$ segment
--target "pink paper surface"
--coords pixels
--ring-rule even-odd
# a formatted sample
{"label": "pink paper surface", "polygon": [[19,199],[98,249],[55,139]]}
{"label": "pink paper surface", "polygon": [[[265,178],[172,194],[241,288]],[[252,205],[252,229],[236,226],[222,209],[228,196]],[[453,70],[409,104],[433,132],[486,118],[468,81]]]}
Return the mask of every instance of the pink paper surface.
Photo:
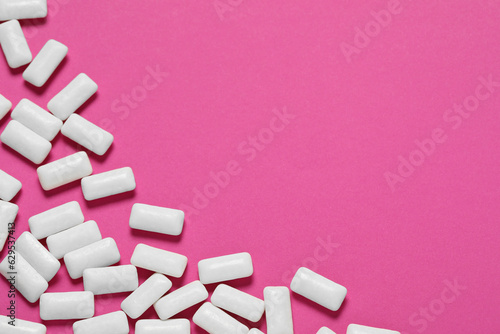
{"label": "pink paper surface", "polygon": [[[344,334],[349,322],[392,329],[408,334],[493,333],[499,329],[499,255],[500,181],[499,164],[500,102],[500,10],[496,1],[323,1],[254,1],[242,0],[176,1],[91,1],[49,0],[48,19],[21,22],[34,56],[49,39],[55,39],[69,46],[68,57],[43,89],[36,89],[23,81],[20,70],[10,70],[4,60],[0,58],[0,93],[16,104],[25,97],[43,106],[79,73],[84,72],[99,84],[98,94],[78,112],[82,116],[113,133],[116,142],[103,158],[90,153],[95,174],[128,165],[134,169],[138,189],[132,193],[92,202],[84,201],[78,182],[47,193],[38,184],[35,166],[2,144],[0,150],[0,167],[23,182],[23,190],[13,201],[20,206],[15,235],[28,230],[28,217],[74,199],[81,204],[86,220],[96,220],[103,236],[116,239],[122,258],[119,264],[128,264],[135,245],[140,242],[189,256],[185,276],[173,280],[175,289],[197,278],[197,262],[204,258],[245,251],[252,253],[255,271],[252,277],[231,284],[262,299],[265,285],[288,285],[297,268],[303,265],[347,287],[348,295],[339,312],[330,312],[292,293],[295,333],[315,333],[322,325]],[[183,209],[188,216],[180,238],[130,230],[128,223],[131,206],[137,202]],[[47,292],[83,290],[82,280],[71,280],[63,264]],[[128,293],[96,296],[96,316],[117,310]],[[76,144],[58,134],[47,163],[80,150]],[[16,317],[40,322],[38,303],[30,304],[19,294],[16,299]],[[72,321],[44,321],[49,333],[71,333]],[[7,281],[0,279],[0,308],[3,315],[9,303]],[[152,273],[139,269],[140,284]],[[193,317],[195,306],[176,317]],[[153,308],[142,318],[157,318]],[[0,121],[0,131],[6,127],[8,116]],[[256,325],[266,332],[264,319]],[[193,333],[205,332],[193,324]]]}

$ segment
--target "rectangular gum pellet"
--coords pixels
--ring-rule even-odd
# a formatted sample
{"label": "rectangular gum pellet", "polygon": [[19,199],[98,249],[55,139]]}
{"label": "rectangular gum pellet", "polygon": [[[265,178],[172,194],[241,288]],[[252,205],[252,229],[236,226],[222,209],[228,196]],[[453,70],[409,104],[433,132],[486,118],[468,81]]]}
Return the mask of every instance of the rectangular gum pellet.
{"label": "rectangular gum pellet", "polygon": [[91,151],[101,156],[105,154],[111,145],[114,139],[113,135],[77,114],[72,114],[63,125],[60,132],[65,136]]}
{"label": "rectangular gum pellet", "polygon": [[120,266],[115,266],[100,268],[93,268],[85,269],[83,273],[83,278],[84,290],[93,292],[96,295],[134,291],[138,286],[138,275],[136,267],[132,265],[122,265]]}
{"label": "rectangular gum pellet", "polygon": [[263,332],[256,328],[252,328],[248,333],[249,334],[264,334]]}
{"label": "rectangular gum pellet", "polygon": [[31,266],[48,282],[55,276],[61,265],[59,261],[29,232],[24,232],[16,239],[16,249]]}
{"label": "rectangular gum pellet", "polygon": [[[12,20],[0,24],[0,43],[8,64],[12,68],[17,68],[27,64],[32,61],[32,55],[23,32],[19,22],[16,20]],[[2,12],[1,4],[0,6],[0,13]]]}
{"label": "rectangular gum pellet", "polygon": [[249,294],[224,284],[219,284],[211,296],[211,303],[222,309],[242,317],[253,322],[256,322],[260,320],[264,312],[264,301]]}
{"label": "rectangular gum pellet", "polygon": [[47,0],[25,0],[21,1],[17,0],[2,0],[0,3],[0,21],[10,20],[15,19],[24,19],[43,18],[47,16]]}
{"label": "rectangular gum pellet", "polygon": [[171,334],[190,334],[190,323],[188,319],[178,319],[164,320],[166,321],[155,319],[144,319],[136,322],[135,329],[135,334],[162,334],[166,333]]}
{"label": "rectangular gum pellet", "polygon": [[12,319],[6,316],[0,315],[0,333],[5,334],[46,334],[47,330],[46,326],[42,324],[34,322],[19,319],[19,318]]}
{"label": "rectangular gum pellet", "polygon": [[91,318],[94,314],[94,295],[88,291],[74,291],[70,292],[44,293],[40,298],[40,302],[39,306],[40,310],[40,318],[43,320],[57,320],[80,319]]}
{"label": "rectangular gum pellet", "polygon": [[37,168],[37,172],[40,184],[44,190],[48,191],[81,179],[84,177],[91,175],[93,170],[89,159],[87,153],[82,151],[73,154],[52,162],[44,165]]}
{"label": "rectangular gum pellet", "polygon": [[21,190],[22,186],[21,182],[12,176],[0,169],[0,199],[5,201],[9,201],[13,199],[17,194]]}
{"label": "rectangular gum pellet", "polygon": [[58,133],[63,125],[62,121],[28,99],[24,98],[17,105],[13,110],[11,114],[11,117],[48,141],[52,141]]}
{"label": "rectangular gum pellet", "polygon": [[48,282],[18,253],[11,255],[7,255],[0,264],[0,273],[10,282],[15,282],[14,285],[17,291],[21,294],[31,303],[35,303],[46,290],[48,287]]}
{"label": "rectangular gum pellet", "polygon": [[100,231],[96,222],[94,221],[89,221],[82,224],[79,224],[73,227],[55,234],[48,236],[46,240],[47,246],[49,250],[57,259],[61,259],[68,253],[72,251],[83,247],[103,239],[102,238]]}
{"label": "rectangular gum pellet", "polygon": [[16,217],[19,210],[19,207],[15,204],[0,200],[0,253],[4,247],[9,234],[9,226],[13,226],[13,223]]}
{"label": "rectangular gum pellet", "polygon": [[249,253],[244,252],[242,253],[238,253],[201,260],[198,264],[198,268],[200,281],[204,284],[210,284],[225,281],[248,277],[253,274],[253,266],[251,257]]}
{"label": "rectangular gum pellet", "polygon": [[85,103],[98,89],[98,85],[84,73],[81,73],[48,102],[48,109],[57,117],[62,120],[65,120]]}
{"label": "rectangular gum pellet", "polygon": [[332,311],[337,311],[340,307],[345,298],[347,291],[345,287],[334,282],[304,267],[300,267],[297,271],[290,285],[291,290],[320,305]]}
{"label": "rectangular gum pellet", "polygon": [[184,222],[184,211],[179,210],[144,204],[137,203],[133,205],[130,217],[129,224],[131,228],[136,229],[153,232],[177,236],[181,234]]}
{"label": "rectangular gum pellet", "polygon": [[335,332],[326,327],[321,327],[316,334],[336,334]]}
{"label": "rectangular gum pellet", "polygon": [[0,136],[0,140],[5,144],[29,160],[36,164],[41,164],[48,155],[52,147],[50,142],[25,126],[15,120],[11,120],[6,127]]}
{"label": "rectangular gum pellet", "polygon": [[132,169],[129,167],[125,167],[106,172],[85,177],[81,181],[82,191],[85,199],[89,201],[106,197],[134,190],[136,186],[134,175]]}
{"label": "rectangular gum pellet", "polygon": [[41,239],[83,223],[84,219],[83,213],[78,202],[72,201],[53,208],[38,214],[29,218],[28,221],[31,232],[37,239]]}
{"label": "rectangular gum pellet", "polygon": [[266,312],[267,332],[269,334],[293,334],[293,324],[290,293],[287,287],[268,287],[264,288],[265,314]]}
{"label": "rectangular gum pellet", "polygon": [[74,334],[129,334],[129,326],[127,317],[124,312],[120,311],[116,311],[91,318],[89,319],[77,321],[73,324],[73,330]]}
{"label": "rectangular gum pellet", "polygon": [[207,299],[208,297],[208,292],[204,286],[200,281],[194,281],[168,294],[161,298],[154,304],[154,308],[160,319],[166,320],[179,313]]}
{"label": "rectangular gum pellet", "polygon": [[166,276],[156,273],[152,275],[126,298],[125,298],[121,304],[121,308],[130,318],[135,319],[139,317],[168,291],[172,287],[172,283]]}
{"label": "rectangular gum pellet", "polygon": [[83,271],[88,268],[96,268],[109,266],[120,261],[120,254],[115,241],[111,238],[107,238],[67,253],[64,257],[64,261],[69,274],[71,278],[76,279],[83,276]]}
{"label": "rectangular gum pellet", "polygon": [[345,334],[400,334],[400,332],[396,331],[366,326],[354,324],[350,324],[347,329],[347,333]]}
{"label": "rectangular gum pellet", "polygon": [[138,244],[135,248],[130,261],[134,265],[138,267],[178,278],[182,276],[186,268],[188,259],[186,256],[165,250],[153,247],[143,244]]}
{"label": "rectangular gum pellet", "polygon": [[47,81],[68,53],[68,47],[61,43],[52,39],[45,44],[37,55],[23,73],[24,80],[37,87],[42,87]]}
{"label": "rectangular gum pellet", "polygon": [[12,107],[12,103],[6,98],[2,95],[0,93],[0,120],[9,112]]}
{"label": "rectangular gum pellet", "polygon": [[193,317],[193,322],[206,331],[211,334],[247,334],[250,329],[226,313],[209,302],[206,302],[197,310]]}

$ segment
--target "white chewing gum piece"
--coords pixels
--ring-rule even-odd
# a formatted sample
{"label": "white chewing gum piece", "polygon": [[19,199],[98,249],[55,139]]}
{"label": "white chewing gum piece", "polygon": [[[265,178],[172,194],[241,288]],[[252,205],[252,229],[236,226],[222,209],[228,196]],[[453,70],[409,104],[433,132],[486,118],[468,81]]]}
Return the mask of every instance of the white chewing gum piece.
{"label": "white chewing gum piece", "polygon": [[15,286],[16,290],[22,295],[31,303],[35,303],[46,290],[48,287],[48,283],[19,253],[15,252],[15,254],[6,256],[0,264],[0,272],[11,284]]}
{"label": "white chewing gum piece", "polygon": [[[0,44],[2,48],[9,67],[14,69],[30,63],[32,59],[32,55],[20,24],[17,20],[11,20],[0,24]],[[0,18],[2,15],[2,7],[3,7],[0,0]],[[17,0],[15,1],[19,2],[21,1]]]}
{"label": "white chewing gum piece", "polygon": [[81,73],[48,102],[47,109],[60,119],[64,121],[77,110],[97,91],[98,85],[84,73]]}
{"label": "white chewing gum piece", "polygon": [[12,107],[12,103],[6,98],[2,95],[0,93],[0,120],[4,117],[5,117]]}
{"label": "white chewing gum piece", "polygon": [[53,208],[38,214],[29,218],[28,221],[31,232],[37,239],[42,239],[75,226],[84,222],[84,218],[83,213],[78,202],[72,201]]}
{"label": "white chewing gum piece", "polygon": [[135,203],[132,208],[129,222],[129,226],[134,229],[136,229],[164,234],[177,236],[181,234],[184,222],[184,212],[180,210],[144,204],[139,203]]}
{"label": "white chewing gum piece", "polygon": [[137,267],[171,276],[178,278],[182,276],[186,268],[188,259],[186,256],[165,250],[142,244],[138,244],[135,248],[131,258],[130,262]]}
{"label": "white chewing gum piece", "polygon": [[16,241],[16,249],[31,266],[48,282],[54,277],[60,268],[61,264],[32,234],[26,231],[19,236]]}
{"label": "white chewing gum piece", "polygon": [[15,120],[11,120],[6,127],[0,136],[0,141],[29,160],[36,164],[41,164],[46,158],[52,148],[52,144],[47,140],[17,121]]}
{"label": "white chewing gum piece", "polygon": [[[46,326],[42,324],[34,322],[22,320],[16,317],[14,321],[9,317],[0,315],[0,333],[5,334],[46,334],[47,330]],[[11,324],[14,323],[14,325]]]}
{"label": "white chewing gum piece", "polygon": [[276,287],[268,287],[264,288],[264,295],[267,330],[267,334],[293,334],[293,322],[291,304],[290,293],[287,287],[278,286]]}
{"label": "white chewing gum piece", "polygon": [[85,269],[92,268],[107,267],[120,261],[120,254],[115,241],[113,238],[106,238],[68,253],[64,257],[64,261],[69,274],[71,278],[76,279],[82,277]]}
{"label": "white chewing gum piece", "polygon": [[132,265],[122,265],[120,266],[114,266],[99,268],[89,268],[84,270],[83,277],[84,290],[93,292],[94,295],[98,295],[134,291],[138,286],[138,275],[136,267]]}
{"label": "white chewing gum piece", "polygon": [[264,334],[263,332],[256,328],[252,328],[248,333],[249,334]]}
{"label": "white chewing gum piece", "polygon": [[193,317],[193,322],[206,331],[211,334],[248,334],[249,328],[209,302],[206,302],[197,310]]}
{"label": "white chewing gum piece", "polygon": [[89,221],[82,224],[79,224],[73,227],[55,234],[48,236],[46,240],[47,246],[50,252],[58,259],[62,258],[68,253],[103,239],[97,224],[95,221]]}
{"label": "white chewing gum piece", "polygon": [[339,309],[347,294],[347,289],[343,286],[336,283],[320,275],[305,267],[301,267],[297,271],[291,282],[290,287],[292,291],[330,310],[335,311]]}
{"label": "white chewing gum piece", "polygon": [[136,322],[135,329],[135,334],[166,334],[164,333],[173,334],[190,334],[190,321],[187,319],[174,319],[168,320],[148,319],[144,319]]}
{"label": "white chewing gum piece", "polygon": [[57,320],[80,319],[91,318],[94,314],[94,295],[88,291],[73,291],[71,292],[45,293],[40,297],[40,318],[43,320]]}
{"label": "white chewing gum piece", "polygon": [[242,317],[253,322],[256,322],[260,320],[264,312],[265,306],[263,300],[237,289],[224,284],[219,284],[211,296],[211,303],[222,309]]}
{"label": "white chewing gum piece", "polygon": [[19,210],[19,207],[15,204],[1,200],[0,201],[0,252],[1,252],[8,238],[10,229],[14,230],[14,224],[13,224]]}
{"label": "white chewing gum piece", "polygon": [[47,16],[47,0],[0,0],[0,21],[3,21],[15,19],[24,19],[43,18]]}
{"label": "white chewing gum piece", "polygon": [[157,301],[154,305],[155,310],[161,320],[166,320],[179,313],[207,299],[208,297],[208,292],[204,286],[200,281],[194,281],[166,295]]}
{"label": "white chewing gum piece", "polygon": [[85,199],[88,201],[94,200],[134,190],[136,186],[134,175],[132,169],[128,166],[123,168],[117,169],[102,173],[89,176],[82,178],[81,183],[82,191]]}
{"label": "white chewing gum piece", "polygon": [[48,191],[81,179],[84,177],[91,175],[93,170],[89,159],[87,153],[82,151],[65,157],[44,165],[37,168],[37,172],[40,184],[45,191]]}
{"label": "white chewing gum piece", "polygon": [[89,319],[77,321],[73,325],[73,330],[74,334],[129,334],[129,326],[127,317],[124,312],[120,311],[116,311],[98,316]]}
{"label": "white chewing gum piece", "polygon": [[100,156],[104,155],[110,147],[114,139],[112,134],[77,114],[72,114],[66,121],[62,127],[61,132],[63,135],[91,151]]}
{"label": "white chewing gum piece", "polygon": [[14,177],[10,175],[4,171],[0,169],[0,199],[5,201],[9,201],[13,199],[17,194],[21,190],[22,186],[21,182]]}
{"label": "white chewing gum piece", "polygon": [[249,253],[245,252],[241,253],[238,253],[222,256],[210,258],[199,261],[198,268],[200,281],[204,284],[209,284],[248,277],[253,274],[253,266],[251,257]]}
{"label": "white chewing gum piece", "polygon": [[172,282],[162,274],[156,273],[152,275],[126,298],[125,298],[121,304],[121,308],[130,318],[135,319],[139,317],[150,307],[157,301],[172,287]]}
{"label": "white chewing gum piece", "polygon": [[37,87],[42,87],[47,81],[68,53],[68,47],[61,43],[52,39],[45,44],[37,55],[23,73],[24,80]]}
{"label": "white chewing gum piece", "polygon": [[347,330],[346,334],[400,334],[400,332],[396,331],[366,326],[354,324],[350,324],[347,329]]}
{"label": "white chewing gum piece", "polygon": [[17,121],[48,141],[52,141],[58,133],[63,125],[62,121],[28,99],[24,98],[17,105],[13,110],[11,114],[12,119]]}

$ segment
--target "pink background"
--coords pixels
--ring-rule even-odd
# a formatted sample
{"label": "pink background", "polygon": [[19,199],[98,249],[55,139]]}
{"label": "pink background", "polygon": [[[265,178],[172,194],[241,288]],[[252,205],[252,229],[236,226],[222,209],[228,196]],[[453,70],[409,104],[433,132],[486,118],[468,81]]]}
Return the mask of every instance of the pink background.
{"label": "pink background", "polygon": [[[475,93],[481,75],[500,82],[499,7],[495,1],[400,1],[399,12],[347,61],[341,50],[342,42],[353,45],[357,27],[373,26],[370,12],[388,9],[388,1],[253,1],[247,0],[193,1],[101,1],[49,0],[49,18],[23,24],[30,48],[35,55],[50,37],[69,46],[69,56],[44,89],[36,89],[22,81],[21,70],[10,70],[2,58],[0,63],[0,92],[15,104],[24,97],[43,106],[79,72],[85,72],[99,84],[98,94],[78,113],[116,135],[111,151],[104,158],[90,155],[95,173],[131,165],[138,185],[134,193],[88,203],[84,200],[78,182],[48,193],[39,187],[35,166],[2,144],[0,151],[0,167],[23,182],[23,190],[14,200],[20,207],[17,223],[17,235],[28,229],[28,217],[71,200],[79,201],[87,220],[96,220],[104,237],[114,237],[122,254],[121,264],[128,264],[135,245],[140,242],[188,255],[189,261],[185,276],[173,280],[175,289],[197,278],[197,262],[204,258],[243,251],[252,253],[255,270],[253,277],[235,282],[236,286],[261,298],[265,285],[288,285],[294,271],[303,264],[347,287],[348,296],[339,312],[330,312],[292,294],[295,333],[315,333],[322,325],[342,334],[350,322],[393,329],[412,334],[497,332],[500,327],[498,292],[500,288],[499,249],[500,183],[498,142],[500,130],[500,86],[466,118],[444,120],[446,111]],[[193,207],[180,238],[130,230],[128,222],[131,206],[137,202],[176,208]],[[406,158],[438,127],[446,138],[393,192],[383,173],[398,173],[399,156]],[[211,177],[233,160],[238,163],[238,175],[231,176],[229,183],[204,203],[193,203],[196,191],[215,191]],[[47,291],[83,290],[82,280],[70,280],[64,264]],[[127,293],[96,297],[96,315],[118,310]],[[296,117],[270,140],[268,127],[274,120],[273,110],[284,110]],[[77,151],[77,145],[59,135],[47,161],[52,161]],[[39,322],[38,304],[30,305],[19,295],[17,317]],[[144,91],[143,80],[156,66],[164,73],[155,89]],[[70,333],[72,321],[48,321],[48,333]],[[260,134],[269,143],[250,153],[249,138]],[[5,313],[7,282],[1,279],[0,309]],[[450,295],[443,281],[456,282],[466,288]],[[129,106],[120,101],[124,95],[134,94],[136,101]],[[334,244],[327,253],[320,245],[329,239]],[[151,274],[140,270],[140,284]],[[180,315],[191,318],[196,306]],[[418,313],[430,308],[428,319]],[[228,6],[217,12],[214,3]],[[156,318],[152,308],[144,316]],[[205,332],[193,325],[194,334]],[[265,320],[257,325],[265,332]],[[0,120],[0,131],[8,123]]]}

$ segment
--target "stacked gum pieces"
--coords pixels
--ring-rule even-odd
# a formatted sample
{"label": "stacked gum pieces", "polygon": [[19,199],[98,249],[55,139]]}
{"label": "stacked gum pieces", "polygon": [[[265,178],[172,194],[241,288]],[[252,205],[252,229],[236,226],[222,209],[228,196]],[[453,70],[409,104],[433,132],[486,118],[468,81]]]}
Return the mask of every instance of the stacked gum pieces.
{"label": "stacked gum pieces", "polygon": [[[267,286],[263,292],[263,300],[223,283],[252,276],[254,271],[251,254],[244,252],[205,259],[198,262],[199,278],[171,292],[172,282],[168,277],[183,277],[188,261],[187,256],[140,243],[136,247],[128,264],[112,266],[122,260],[115,240],[108,237],[103,238],[96,221],[85,221],[79,202],[72,201],[47,210],[29,218],[30,232],[24,231],[15,242],[15,253],[10,251],[0,264],[0,273],[8,279],[12,269],[9,255],[15,255],[16,289],[30,304],[39,301],[40,318],[44,321],[74,319],[73,330],[77,334],[129,333],[128,318],[139,319],[152,305],[159,319],[144,319],[136,321],[135,332],[141,334],[164,333],[190,334],[190,320],[172,318],[181,312],[201,303],[192,319],[195,324],[211,334],[254,334],[263,333],[258,329],[249,327],[233,315],[252,323],[258,323],[265,313],[268,334],[293,334],[293,327],[290,289],[283,286]],[[43,163],[52,148],[51,141],[60,133],[97,155],[105,155],[114,140],[113,135],[75,113],[97,90],[97,84],[82,72],[47,103],[50,113],[28,99],[22,99],[11,113],[11,120],[0,136],[2,142],[36,165]],[[47,16],[47,0],[30,0],[19,2],[12,0],[0,0],[0,21],[8,21],[0,24],[0,42],[9,66],[13,69],[29,64],[23,74],[24,80],[37,88],[44,85],[68,53],[68,47],[57,41],[49,39],[34,60],[18,20]],[[132,168],[124,167],[94,175],[88,154],[82,151],[38,167],[37,172],[41,186],[46,192],[80,179],[84,199],[90,201],[134,190],[136,185]],[[304,267],[298,269],[289,287],[292,291],[332,311],[338,311],[348,293],[345,287]],[[135,203],[131,210],[129,226],[134,229],[177,236],[183,232],[184,211],[139,203]],[[10,233],[19,208],[11,202],[22,188],[21,182],[0,169],[0,249],[14,241]],[[83,278],[84,291],[46,293],[49,283],[60,269],[59,259],[64,259],[69,276],[73,279]],[[26,333],[37,334],[46,333],[46,326],[17,318],[15,327],[9,324],[10,317],[0,316],[0,330],[2,334]],[[121,309],[94,317],[95,306],[94,295],[130,292],[121,304]],[[352,324],[347,327],[347,334],[396,334],[400,332]],[[13,106],[8,99],[0,94],[0,119],[6,116]],[[137,267],[150,271],[152,275],[139,286]],[[210,298],[206,288],[207,284],[218,284]],[[322,326],[316,334],[335,334],[332,330]],[[47,249],[40,243],[40,239],[46,239]]]}

